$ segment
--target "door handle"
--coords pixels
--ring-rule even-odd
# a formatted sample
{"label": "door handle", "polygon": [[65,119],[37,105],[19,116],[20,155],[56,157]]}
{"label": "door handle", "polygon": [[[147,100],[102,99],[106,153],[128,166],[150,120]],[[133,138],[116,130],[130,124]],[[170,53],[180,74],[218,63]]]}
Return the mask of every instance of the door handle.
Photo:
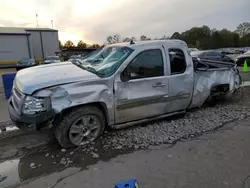
{"label": "door handle", "polygon": [[153,88],[160,87],[164,87],[166,85],[160,82],[158,82],[154,85],[152,85]]}

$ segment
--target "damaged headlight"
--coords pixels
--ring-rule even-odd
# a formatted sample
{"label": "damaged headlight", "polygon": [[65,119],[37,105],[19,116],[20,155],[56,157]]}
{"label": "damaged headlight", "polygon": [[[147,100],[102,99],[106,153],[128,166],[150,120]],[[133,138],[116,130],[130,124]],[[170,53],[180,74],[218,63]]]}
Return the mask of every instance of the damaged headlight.
{"label": "damaged headlight", "polygon": [[29,115],[34,114],[38,112],[42,112],[47,110],[48,108],[48,99],[46,98],[38,98],[30,96],[27,96],[25,99],[23,106],[22,111],[23,114],[27,114]]}

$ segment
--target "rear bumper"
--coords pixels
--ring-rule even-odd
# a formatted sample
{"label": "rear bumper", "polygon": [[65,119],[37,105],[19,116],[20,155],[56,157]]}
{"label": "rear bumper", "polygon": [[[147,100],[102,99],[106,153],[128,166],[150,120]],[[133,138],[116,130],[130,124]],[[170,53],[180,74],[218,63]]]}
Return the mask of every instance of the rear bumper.
{"label": "rear bumper", "polygon": [[28,115],[18,114],[16,110],[14,108],[12,104],[11,100],[9,100],[8,109],[10,118],[15,125],[20,128],[25,127],[31,124],[38,125],[48,121],[54,118],[55,114],[53,110],[39,113],[40,114]]}

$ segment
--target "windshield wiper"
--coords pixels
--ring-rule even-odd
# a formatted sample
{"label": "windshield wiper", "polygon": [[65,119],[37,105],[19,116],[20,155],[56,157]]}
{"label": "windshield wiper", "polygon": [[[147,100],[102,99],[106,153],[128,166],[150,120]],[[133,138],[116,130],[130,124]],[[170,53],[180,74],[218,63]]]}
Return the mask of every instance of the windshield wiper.
{"label": "windshield wiper", "polygon": [[103,61],[103,59],[85,59],[84,61],[91,63],[97,63]]}
{"label": "windshield wiper", "polygon": [[100,77],[102,77],[106,75],[101,73],[97,71],[95,71],[97,70],[92,67],[88,66],[84,68],[86,68],[86,71],[87,69],[90,73],[91,72],[95,74]]}
{"label": "windshield wiper", "polygon": [[92,67],[87,66],[86,68],[85,66],[85,69],[95,74],[98,74],[98,72],[96,71],[97,70]]}
{"label": "windshield wiper", "polygon": [[87,67],[82,65],[80,62],[73,62],[71,63],[83,69],[84,70],[86,70],[97,75],[98,76],[103,77],[101,76],[105,76],[105,75],[100,73],[96,71],[97,70],[92,67],[88,66]]}
{"label": "windshield wiper", "polygon": [[77,61],[75,61],[71,62],[71,63],[82,69],[86,70],[86,69],[81,63]]}

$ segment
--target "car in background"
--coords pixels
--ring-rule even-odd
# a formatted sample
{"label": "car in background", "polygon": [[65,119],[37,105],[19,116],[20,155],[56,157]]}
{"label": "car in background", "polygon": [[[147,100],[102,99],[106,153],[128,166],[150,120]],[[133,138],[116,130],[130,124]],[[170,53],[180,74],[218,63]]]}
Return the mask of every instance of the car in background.
{"label": "car in background", "polygon": [[73,63],[78,62],[80,62],[81,63],[83,59],[81,58],[74,58],[72,59],[68,59],[68,61]]}
{"label": "car in background", "polygon": [[247,65],[250,65],[250,50],[248,51],[243,54],[236,57],[236,64],[239,66],[243,66],[245,61],[249,64]]}
{"label": "car in background", "polygon": [[196,48],[189,48],[189,52],[192,53],[190,52],[200,51]]}
{"label": "car in background", "polygon": [[191,56],[194,57],[201,59],[211,60],[218,61],[223,61],[228,62],[235,63],[235,61],[229,57],[222,53],[217,51],[209,50],[205,50],[207,51],[197,51],[191,52]]}
{"label": "car in background", "polygon": [[73,62],[77,62],[77,61],[81,62],[83,58],[82,57],[81,55],[74,55],[70,56],[70,58],[68,60],[68,61]]}
{"label": "car in background", "polygon": [[16,70],[18,71],[22,69],[32,67],[36,65],[37,65],[37,64],[34,59],[23,59],[19,61],[18,62],[16,66]]}
{"label": "car in background", "polygon": [[57,56],[49,56],[45,58],[44,61],[40,64],[46,64],[57,63],[61,62],[60,58]]}
{"label": "car in background", "polygon": [[72,55],[72,57],[71,55],[69,59],[77,59],[81,58],[81,55]]}

